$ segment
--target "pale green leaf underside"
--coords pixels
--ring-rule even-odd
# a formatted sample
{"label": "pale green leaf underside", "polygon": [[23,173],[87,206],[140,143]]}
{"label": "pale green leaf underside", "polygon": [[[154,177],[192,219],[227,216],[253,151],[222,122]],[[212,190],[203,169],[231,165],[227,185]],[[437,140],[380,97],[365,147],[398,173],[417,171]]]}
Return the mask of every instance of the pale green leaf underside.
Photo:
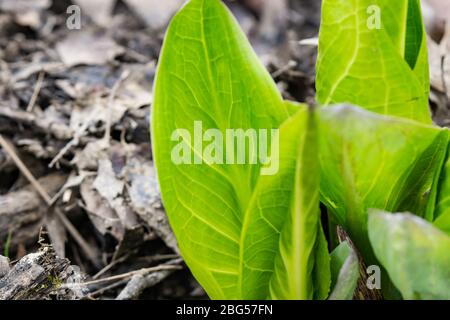
{"label": "pale green leaf underside", "polygon": [[[319,52],[317,66],[317,78],[316,85],[318,101],[325,105],[340,103],[351,103],[378,113],[403,117],[431,124],[431,119],[428,108],[429,81],[426,42],[419,8],[415,0],[350,0],[346,1],[336,0],[324,0],[322,6],[322,20],[319,41]],[[367,10],[375,5],[380,9],[381,29],[369,28],[370,18],[375,12]]]}
{"label": "pale green leaf underside", "polygon": [[[257,228],[253,215],[257,215],[256,219],[270,215],[271,208],[258,205],[270,195],[270,191],[279,192],[281,186],[288,183],[292,184],[289,204],[280,233],[278,253],[275,259],[275,265],[270,284],[270,298],[275,299],[314,299],[314,285],[312,279],[312,275],[314,267],[315,246],[320,225],[319,190],[319,175],[317,141],[317,125],[314,113],[306,111],[308,115],[298,115],[282,127],[280,151],[281,157],[287,156],[292,157],[285,163],[280,164],[289,171],[279,172],[276,177],[261,178],[261,189],[257,190],[255,202],[250,206],[249,215],[249,228]],[[245,246],[248,229],[245,229],[244,252],[250,252]],[[252,243],[253,248],[257,247]]]}
{"label": "pale green leaf underside", "polygon": [[326,299],[330,283],[328,249],[320,222],[319,197],[319,177],[317,155],[317,126],[314,114],[303,106],[300,111],[281,126],[279,133],[279,171],[274,175],[260,177],[244,220],[241,242],[241,259],[240,280],[241,296],[247,299],[263,299],[268,297],[272,299]]}
{"label": "pale green leaf underside", "polygon": [[402,294],[404,299],[441,299],[446,300],[450,299],[450,237],[421,218],[408,214],[392,214],[375,210],[369,214],[369,234],[371,243],[377,257],[387,271],[393,283]]}
{"label": "pale green leaf underside", "polygon": [[[272,299],[309,299],[326,297],[329,289],[329,262],[322,257],[328,255],[327,245],[323,246],[323,233],[320,223],[319,196],[319,173],[317,154],[317,128],[315,117],[311,111],[302,110],[280,127],[279,168],[277,175],[261,177],[259,181],[244,221],[242,240],[242,257],[241,280],[242,296],[251,299],[262,299],[268,296]],[[270,292],[267,285],[270,282]],[[319,275],[316,279],[313,274]]]}
{"label": "pale green leaf underside", "polygon": [[324,300],[328,298],[330,289],[331,280],[330,261],[330,257],[328,249],[328,243],[323,230],[322,225],[319,226],[318,237],[316,243],[315,255],[314,259],[315,259],[313,272],[314,294],[314,300]]}
{"label": "pale green leaf underside", "polygon": [[393,212],[400,211],[409,211],[432,221],[436,197],[437,181],[443,162],[449,138],[447,130],[424,125],[409,120],[379,115],[349,106],[326,107],[321,110],[319,154],[321,169],[321,200],[335,216],[339,223],[345,227],[368,263],[376,262],[371,251],[367,233],[367,208],[377,208]]}
{"label": "pale green leaf underside", "polygon": [[[320,222],[319,191],[320,178],[318,162],[318,134],[315,114],[311,111],[307,117],[301,115],[303,124],[293,123],[287,132],[281,132],[283,141],[294,140],[290,144],[298,148],[291,151],[291,146],[287,145],[286,150],[280,147],[280,153],[284,155],[290,154],[296,156],[295,169],[293,178],[288,176],[280,177],[293,182],[290,204],[281,233],[279,243],[279,251],[275,261],[275,267],[270,283],[270,298],[275,299],[287,299],[310,300],[314,299],[316,290],[313,276],[315,264],[316,253],[318,249],[328,254],[328,249],[315,246],[321,239],[322,227]],[[325,278],[330,266],[326,265],[318,271],[323,278],[317,279],[321,281]],[[260,208],[259,213],[269,215],[269,210]]]}
{"label": "pale green leaf underside", "polygon": [[331,268],[332,284],[333,289],[328,300],[352,300],[359,276],[359,261],[356,253],[346,240],[340,244],[331,254],[331,260],[330,264]]}

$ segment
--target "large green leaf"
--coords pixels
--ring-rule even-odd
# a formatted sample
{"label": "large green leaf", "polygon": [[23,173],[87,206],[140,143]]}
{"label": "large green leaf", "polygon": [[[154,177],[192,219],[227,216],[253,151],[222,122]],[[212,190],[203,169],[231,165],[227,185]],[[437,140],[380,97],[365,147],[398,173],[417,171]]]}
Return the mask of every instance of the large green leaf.
{"label": "large green leaf", "polygon": [[[323,0],[321,29],[319,39],[319,52],[317,66],[317,79],[316,84],[318,101],[325,105],[339,103],[351,103],[378,113],[404,117],[431,124],[431,119],[428,108],[429,83],[426,38],[420,10],[419,0]],[[380,19],[380,29],[376,25],[377,13]]]}
{"label": "large green leaf", "polygon": [[332,281],[332,286],[333,290],[329,298],[331,300],[352,300],[357,284],[360,275],[359,270],[359,261],[356,253],[347,241],[343,241],[331,254],[331,262],[330,262]]}
{"label": "large green leaf", "polygon": [[261,177],[259,181],[245,219],[242,236],[241,284],[242,296],[251,299],[260,299],[268,296],[272,299],[325,299],[328,295],[330,284],[330,272],[328,248],[320,221],[319,198],[319,175],[317,141],[318,137],[315,116],[312,111],[303,109],[286,122],[280,129],[279,140],[279,170],[276,175]]}
{"label": "large green leaf", "polygon": [[375,254],[387,271],[392,281],[400,291],[404,299],[446,299],[450,299],[450,237],[421,218],[408,214],[392,214],[375,210],[369,214],[369,235]]}
{"label": "large green leaf", "polygon": [[340,225],[344,226],[368,263],[375,263],[367,235],[367,208],[377,208],[393,212],[400,211],[410,211],[431,221],[433,220],[434,206],[436,199],[437,182],[444,159],[449,139],[447,130],[425,125],[405,119],[378,115],[355,107],[345,106],[326,107],[321,110],[320,133],[321,197],[323,202],[334,215]]}
{"label": "large green leaf", "polygon": [[[280,162],[278,175],[261,177],[256,189],[244,222],[242,242],[241,288],[243,292],[241,296],[252,299],[260,299],[269,296],[273,299],[304,299],[323,298],[327,296],[330,284],[329,267],[329,260],[322,257],[328,255],[327,245],[323,245],[323,232],[320,222],[319,195],[319,176],[316,121],[313,112],[302,110],[280,128]],[[320,276],[314,278],[313,273]]]}
{"label": "large green leaf", "polygon": [[[260,63],[234,18],[219,0],[191,0],[174,18],[167,32],[158,68],[155,86],[155,99],[152,112],[152,137],[154,156],[164,204],[183,256],[190,269],[212,299],[263,299],[269,297],[272,274],[280,275],[283,266],[287,269],[302,267],[290,275],[300,287],[289,287],[289,298],[309,298],[311,289],[315,296],[324,297],[328,292],[329,268],[321,250],[328,250],[318,222],[317,177],[314,167],[310,168],[311,177],[306,178],[296,170],[312,163],[317,154],[313,153],[298,161],[297,156],[306,146],[305,141],[313,139],[315,127],[305,107],[283,102],[272,79]],[[271,152],[272,164],[278,163],[279,167],[262,166],[262,161],[251,164],[250,152],[246,152],[246,164],[220,164],[215,157],[219,153],[210,151],[223,142],[218,137],[226,137],[229,129],[242,129],[242,133],[249,133],[245,146],[251,147],[251,130],[275,130],[291,115],[298,111],[298,115],[267,141],[267,150]],[[289,215],[292,222],[313,223],[311,230],[305,230],[304,224],[294,228],[283,225]],[[261,222],[261,230],[250,228],[255,219],[277,222],[259,233],[265,227]],[[226,147],[219,158],[223,160],[232,159],[238,148]],[[187,161],[176,164],[172,156],[175,149],[175,155],[188,155]],[[194,137],[208,134],[206,150]],[[319,283],[306,277],[311,273],[324,275]],[[278,279],[272,281],[274,289],[279,287],[277,283]],[[258,238],[252,238],[252,232],[258,232]],[[275,265],[278,254],[282,260]],[[301,197],[294,201],[294,195]],[[316,148],[313,142],[309,147]]]}
{"label": "large green leaf", "polygon": [[[299,123],[295,117],[292,121],[293,125],[288,123],[281,134],[282,142],[280,150],[282,157],[287,156],[286,166],[282,162],[282,167],[287,169],[286,172],[281,172],[275,177],[262,178],[249,211],[248,224],[244,230],[243,252],[245,257],[250,250],[257,250],[259,246],[254,244],[254,237],[247,237],[250,228],[257,229],[262,222],[260,217],[268,217],[270,225],[277,222],[273,218],[281,220],[283,223],[277,233],[280,233],[278,249],[274,270],[270,283],[270,296],[274,299],[314,299],[314,285],[312,275],[314,267],[315,246],[320,228],[319,187],[319,175],[317,141],[317,126],[314,119],[314,113],[310,111],[310,116],[299,115],[303,123]],[[286,218],[281,219],[276,215],[271,216],[272,206],[263,205],[262,202],[279,192],[282,185],[292,183]],[[244,268],[250,264],[244,259],[243,264]]]}

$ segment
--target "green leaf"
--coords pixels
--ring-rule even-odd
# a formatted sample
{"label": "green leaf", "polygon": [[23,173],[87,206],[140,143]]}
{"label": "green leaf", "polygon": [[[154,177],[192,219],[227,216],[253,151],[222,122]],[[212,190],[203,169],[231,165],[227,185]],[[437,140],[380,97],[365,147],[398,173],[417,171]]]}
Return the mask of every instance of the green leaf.
{"label": "green leaf", "polygon": [[369,214],[369,235],[375,254],[387,271],[392,281],[400,291],[404,299],[421,299],[425,300],[434,299],[450,300],[450,237],[421,218],[408,214],[391,214],[375,210]]}
{"label": "green leaf", "polygon": [[279,135],[279,170],[276,175],[262,176],[258,182],[244,220],[241,242],[241,260],[240,281],[241,297],[248,299],[263,299],[267,297],[274,299],[301,299],[326,298],[330,283],[328,251],[327,246],[320,223],[319,196],[319,176],[317,156],[317,126],[314,114],[304,108],[280,127]]}
{"label": "green leaf", "polygon": [[321,224],[319,225],[318,238],[316,243],[315,256],[315,263],[313,272],[314,294],[314,300],[326,300],[329,294],[331,281],[330,260],[330,256],[328,250],[328,244]]}
{"label": "green leaf", "polygon": [[[426,50],[426,44],[423,43],[426,39],[421,13],[420,0],[403,0],[393,1],[380,0],[371,2],[372,5],[380,6],[380,15],[382,22],[382,27],[384,27],[398,53],[403,57],[413,71],[418,66],[417,62],[427,65],[427,61],[420,60],[422,52]],[[426,81],[426,77],[421,79]]]}
{"label": "green leaf", "polygon": [[[265,277],[270,278],[270,298],[275,299],[313,299],[315,292],[315,284],[312,276],[316,262],[320,273],[325,277],[330,266],[320,258],[316,259],[316,251],[328,253],[327,247],[321,246],[321,232],[319,200],[319,175],[317,141],[318,132],[314,112],[303,111],[289,120],[280,128],[280,170],[277,175],[262,177],[259,182],[252,201],[244,221],[242,257],[242,288],[249,290],[266,282],[260,280]],[[268,253],[263,262],[259,260],[264,256],[263,251]],[[255,293],[249,293],[251,299],[258,297]],[[276,252],[276,258],[272,257],[269,252]],[[265,288],[260,288],[258,292],[263,292]],[[330,283],[326,283],[326,292]]]}
{"label": "green leaf", "polygon": [[285,102],[284,100],[285,107],[286,107],[290,117],[294,115],[300,110],[305,108],[307,106],[304,104],[292,101],[286,100]]}
{"label": "green leaf", "polygon": [[[421,53],[422,49],[427,47],[423,43],[426,39],[424,28],[422,21],[420,4],[420,0],[407,0],[407,19],[405,31],[405,45],[404,56],[411,69],[415,69],[417,63]],[[421,63],[423,62],[419,61]]]}
{"label": "green leaf", "polygon": [[333,289],[338,281],[339,274],[345,262],[352,254],[354,250],[351,247],[347,241],[341,243],[331,252],[330,257],[331,284]]}
{"label": "green leaf", "polygon": [[450,215],[448,212],[445,214],[443,214],[437,218],[436,219],[434,222],[434,225],[438,228],[450,235]]}
{"label": "green leaf", "polygon": [[[184,129],[191,138],[195,135],[194,122],[202,121],[201,135],[209,129],[218,129],[225,137],[226,129],[266,129],[277,128],[289,115],[288,110],[270,76],[260,63],[234,18],[219,0],[191,0],[173,19],[167,32],[159,63],[154,91],[155,97],[152,113],[153,150],[164,204],[184,258],[195,276],[212,298],[239,298],[237,285],[239,276],[240,243],[242,222],[259,176],[260,165],[239,165],[213,164],[210,160],[194,165],[183,164],[175,165],[171,159],[172,150],[179,142],[170,141],[176,129]],[[193,140],[186,142],[198,162],[203,155]]]}
{"label": "green leaf", "polygon": [[[404,117],[431,124],[431,119],[428,108],[429,82],[426,37],[421,16],[419,0],[350,0],[346,1],[336,0],[323,0],[316,85],[318,101],[325,105],[340,103],[351,103],[378,113]],[[376,24],[379,17],[380,29]]]}
{"label": "green leaf", "polygon": [[434,225],[450,235],[450,153],[448,149],[445,164],[442,170],[439,183],[437,199],[436,210],[434,220]]}
{"label": "green leaf", "polygon": [[[152,135],[153,151],[164,205],[184,259],[192,272],[212,299],[263,299],[268,297],[272,275],[283,267],[287,269],[300,268],[290,275],[300,287],[289,287],[290,298],[310,297],[312,292],[323,297],[329,268],[318,250],[327,250],[325,245],[315,238],[323,231],[319,229],[317,173],[314,166],[307,169],[312,177],[296,176],[296,168],[311,164],[318,154],[312,153],[300,160],[296,157],[306,146],[306,141],[314,138],[310,131],[316,131],[313,118],[303,105],[283,101],[274,82],[259,61],[237,23],[223,4],[217,0],[191,0],[173,19],[167,33],[159,63],[154,91],[155,97],[152,113]],[[298,113],[279,132],[268,139],[267,146],[272,163],[262,167],[263,160],[251,165],[250,151],[246,152],[246,164],[226,163],[238,150],[237,146],[225,146],[222,157],[224,164],[214,160],[218,152],[207,154],[196,137],[209,133],[225,137],[229,129],[256,130],[275,130],[294,113]],[[313,222],[312,229],[305,231],[303,224],[295,228],[283,225],[288,214],[292,222]],[[324,274],[322,282],[316,284],[304,275],[312,270]],[[217,137],[208,141],[207,146],[219,144]],[[172,155],[178,155],[184,162],[176,164]],[[270,165],[280,164],[272,170],[277,175],[269,175]],[[275,267],[278,251],[282,261]],[[251,224],[260,224],[261,229],[252,229]],[[317,148],[312,142],[307,148]],[[294,194],[301,197],[294,202]],[[272,225],[264,224],[268,221],[275,221]],[[257,233],[258,238],[252,238],[252,233]],[[278,279],[273,281],[276,289]],[[255,145],[246,142],[247,147]]]}
{"label": "green leaf", "polygon": [[357,284],[359,277],[359,261],[356,253],[346,240],[340,244],[331,254],[331,261],[330,263],[331,267],[332,287],[334,288],[328,300],[352,300]]}
{"label": "green leaf", "polygon": [[344,226],[368,263],[376,263],[367,236],[367,208],[377,208],[392,212],[401,211],[410,211],[432,222],[436,197],[438,176],[443,163],[449,139],[447,130],[425,125],[405,119],[378,115],[355,107],[345,106],[335,106],[321,109],[320,133],[321,199],[340,224]]}

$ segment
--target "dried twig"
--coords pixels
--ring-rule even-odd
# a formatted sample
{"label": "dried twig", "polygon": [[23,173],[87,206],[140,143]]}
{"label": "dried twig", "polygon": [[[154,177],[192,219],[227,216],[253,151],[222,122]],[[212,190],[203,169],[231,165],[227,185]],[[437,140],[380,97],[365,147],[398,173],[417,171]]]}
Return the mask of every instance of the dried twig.
{"label": "dried twig", "polygon": [[49,168],[53,168],[56,163],[73,147],[77,146],[80,142],[81,137],[84,135],[88,128],[89,124],[88,122],[85,122],[74,134],[73,138],[64,146],[52,160],[49,164],[48,166]]}
{"label": "dried twig", "polygon": [[55,138],[62,140],[67,140],[73,138],[73,133],[72,129],[65,124],[56,122],[48,119],[44,116],[38,116],[32,113],[21,110],[14,110],[4,104],[0,103],[0,116],[5,117],[14,121],[36,127],[39,131],[47,133],[51,133]]}
{"label": "dried twig", "polygon": [[280,77],[279,76],[288,71],[296,67],[297,67],[297,62],[290,60],[287,64],[277,70],[270,75],[274,78]]}
{"label": "dried twig", "polygon": [[[120,87],[125,80],[129,77],[130,73],[127,69],[121,75],[112,88],[108,100],[108,105],[109,109],[107,115],[104,139],[107,143],[108,146],[111,135],[112,117],[112,113],[114,100]],[[49,168],[52,168],[71,148],[78,145],[81,137],[84,135],[89,126],[89,122],[87,120],[75,133],[72,139],[64,146],[49,164]]]}
{"label": "dried twig", "polygon": [[44,79],[45,74],[44,71],[41,71],[38,76],[38,77],[32,96],[26,109],[27,112],[31,112],[32,111],[34,107],[40,92]]}
{"label": "dried twig", "polygon": [[178,270],[182,269],[182,267],[177,265],[161,265],[159,266],[158,266],[136,270],[117,275],[105,278],[90,281],[79,284],[82,285],[87,286],[91,285],[107,282],[119,280],[126,279],[138,274],[144,274],[142,275],[148,274],[154,272],[165,270]]}
{"label": "dried twig", "polygon": [[11,158],[14,162],[17,167],[44,200],[48,205],[51,201],[51,198],[46,191],[45,191],[37,180],[28,169],[18,156],[14,150],[4,138],[0,133],[0,145],[4,150]]}
{"label": "dried twig", "polygon": [[[41,185],[21,160],[10,145],[6,141],[0,133],[0,144],[5,151],[12,159],[21,172],[44,200],[49,207],[53,206],[52,205],[52,199],[48,193],[43,189]],[[100,266],[97,258],[97,253],[93,250],[76,229],[59,208],[55,207],[55,212],[58,217],[71,235],[79,245],[80,247],[95,266]]]}
{"label": "dried twig", "polygon": [[113,276],[106,278],[94,280],[93,281],[84,283],[86,285],[90,285],[98,283],[106,282],[124,279],[129,278],[135,275],[140,274],[148,274],[154,272],[166,270],[181,270],[182,268],[181,266],[173,265],[161,265],[156,267],[146,268],[142,269],[128,272],[126,273]]}
{"label": "dried twig", "polygon": [[91,293],[87,296],[90,299],[95,299],[95,296],[102,294],[104,294],[103,293],[116,288],[120,286],[125,285],[128,281],[128,279],[124,279],[119,281],[118,281],[107,286],[101,288]]}
{"label": "dried twig", "polygon": [[105,132],[104,138],[108,143],[109,144],[111,133],[112,119],[112,115],[113,105],[117,92],[124,81],[128,78],[130,74],[130,70],[125,70],[121,75],[112,88],[109,96],[108,103],[108,107],[109,109],[107,114],[107,118]]}
{"label": "dried twig", "polygon": [[[5,239],[12,233],[11,246],[15,247],[19,244],[23,244],[34,243],[43,219],[46,210],[44,210],[45,203],[30,184],[20,189],[0,195],[0,239]],[[39,179],[39,183],[48,193],[52,194],[56,192],[63,186],[68,176],[61,173],[53,173]]]}
{"label": "dried twig", "polygon": [[93,281],[97,279],[108,271],[115,266],[127,260],[133,252],[131,252],[127,254],[118,259],[116,259],[112,261],[106,266],[98,272],[92,277]]}
{"label": "dried twig", "polygon": [[[167,269],[157,272],[148,274],[144,274],[140,273],[133,275],[129,282],[116,298],[118,300],[126,300],[135,299],[139,297],[142,292],[146,289],[151,287],[159,283],[173,273],[177,269]],[[178,264],[183,260],[179,259],[175,259],[168,262],[165,265]]]}

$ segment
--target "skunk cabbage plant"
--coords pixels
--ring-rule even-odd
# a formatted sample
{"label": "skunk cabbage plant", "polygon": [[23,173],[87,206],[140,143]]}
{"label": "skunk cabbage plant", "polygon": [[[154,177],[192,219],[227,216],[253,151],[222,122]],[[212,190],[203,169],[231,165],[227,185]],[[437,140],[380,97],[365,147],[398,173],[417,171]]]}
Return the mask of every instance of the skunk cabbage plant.
{"label": "skunk cabbage plant", "polygon": [[[363,264],[380,264],[386,271],[388,283],[394,285],[404,298],[448,298],[449,253],[448,248],[450,180],[446,155],[449,143],[448,130],[432,126],[426,102],[429,88],[425,38],[418,0],[390,0],[324,0],[318,62],[317,99],[325,106],[315,107],[284,101],[269,73],[260,62],[235,19],[220,0],[190,0],[176,15],[168,28],[160,58],[155,82],[151,124],[153,152],[164,205],[185,262],[210,297],[214,299],[353,299]],[[381,15],[380,28],[368,29],[367,10],[371,5],[387,14]],[[343,241],[334,248],[332,244],[338,242],[333,232],[326,232],[325,220],[329,229],[341,225],[352,241]],[[407,270],[400,270],[393,257],[398,257]],[[417,215],[392,215],[387,212],[411,212]],[[371,207],[379,210],[369,214]],[[321,210],[321,202],[328,210]]]}

